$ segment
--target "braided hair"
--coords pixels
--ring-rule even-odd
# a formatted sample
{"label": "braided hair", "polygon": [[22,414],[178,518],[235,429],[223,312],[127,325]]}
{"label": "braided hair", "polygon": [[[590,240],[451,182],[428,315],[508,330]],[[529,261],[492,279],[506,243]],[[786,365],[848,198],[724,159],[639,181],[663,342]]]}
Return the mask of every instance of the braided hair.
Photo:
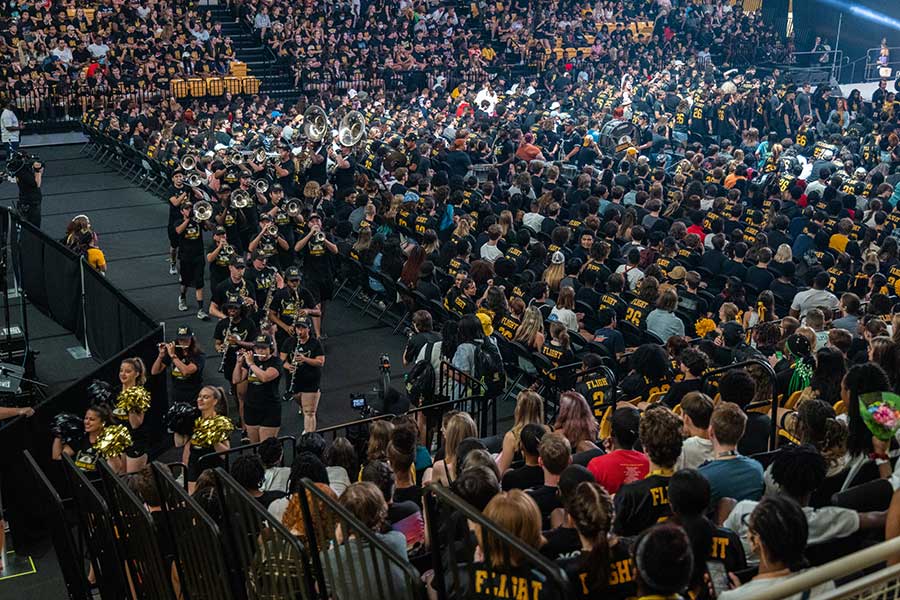
{"label": "braided hair", "polygon": [[608,588],[610,571],[610,546],[608,536],[612,527],[613,513],[613,502],[608,492],[599,484],[583,480],[576,488],[574,493],[566,504],[566,512],[572,519],[579,534],[590,541],[592,545],[591,553],[583,553],[579,569],[588,574],[587,586],[593,596],[599,594]]}

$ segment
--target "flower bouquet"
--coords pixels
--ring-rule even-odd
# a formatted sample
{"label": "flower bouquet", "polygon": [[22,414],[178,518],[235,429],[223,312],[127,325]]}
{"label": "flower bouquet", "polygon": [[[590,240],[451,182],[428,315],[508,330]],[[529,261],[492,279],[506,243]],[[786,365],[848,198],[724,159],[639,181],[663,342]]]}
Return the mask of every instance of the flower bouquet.
{"label": "flower bouquet", "polygon": [[872,392],[861,395],[859,399],[861,417],[873,436],[884,441],[890,440],[900,428],[900,395],[888,392]]}

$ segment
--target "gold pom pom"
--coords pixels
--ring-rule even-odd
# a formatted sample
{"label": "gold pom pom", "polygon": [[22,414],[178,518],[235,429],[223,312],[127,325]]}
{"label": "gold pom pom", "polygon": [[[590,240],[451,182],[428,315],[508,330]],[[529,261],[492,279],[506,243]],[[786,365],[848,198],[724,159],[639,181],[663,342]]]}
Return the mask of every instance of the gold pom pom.
{"label": "gold pom pom", "polygon": [[709,332],[713,331],[717,327],[714,321],[708,318],[702,318],[695,323],[695,330],[698,337],[705,337]]}
{"label": "gold pom pom", "polygon": [[149,391],[145,388],[141,386],[135,386],[120,392],[117,398],[116,409],[128,413],[132,412],[139,413],[145,412],[151,406],[151,396]]}
{"label": "gold pom pom", "polygon": [[113,425],[105,427],[99,436],[94,446],[100,456],[106,459],[112,458],[120,455],[133,444],[131,435],[127,427],[123,425]]}
{"label": "gold pom pom", "polygon": [[194,432],[191,438],[191,443],[199,447],[211,447],[228,439],[229,435],[234,428],[234,426],[230,419],[221,415],[216,415],[218,416],[207,418],[200,417],[195,421]]}

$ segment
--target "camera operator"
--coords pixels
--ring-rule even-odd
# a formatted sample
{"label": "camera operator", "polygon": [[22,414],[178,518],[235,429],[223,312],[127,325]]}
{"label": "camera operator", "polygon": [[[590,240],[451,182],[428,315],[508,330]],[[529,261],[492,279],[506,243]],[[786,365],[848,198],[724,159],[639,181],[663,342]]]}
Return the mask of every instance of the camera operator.
{"label": "camera operator", "polygon": [[19,192],[18,202],[16,207],[20,217],[39,228],[41,224],[41,206],[42,196],[41,189],[43,169],[42,163],[29,156],[23,156],[21,166],[11,172],[15,177]]}

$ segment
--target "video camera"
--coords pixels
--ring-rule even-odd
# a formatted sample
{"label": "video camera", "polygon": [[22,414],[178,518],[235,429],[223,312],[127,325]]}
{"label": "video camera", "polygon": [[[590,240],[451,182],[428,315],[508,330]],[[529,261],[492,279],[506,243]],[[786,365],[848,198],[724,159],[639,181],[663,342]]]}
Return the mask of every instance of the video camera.
{"label": "video camera", "polygon": [[[25,152],[18,151],[11,154],[7,160],[6,165],[6,170],[8,175],[14,177],[24,170],[28,169],[35,171],[33,166],[35,162],[40,163],[40,158],[36,155]],[[37,171],[44,170],[42,165]]]}

